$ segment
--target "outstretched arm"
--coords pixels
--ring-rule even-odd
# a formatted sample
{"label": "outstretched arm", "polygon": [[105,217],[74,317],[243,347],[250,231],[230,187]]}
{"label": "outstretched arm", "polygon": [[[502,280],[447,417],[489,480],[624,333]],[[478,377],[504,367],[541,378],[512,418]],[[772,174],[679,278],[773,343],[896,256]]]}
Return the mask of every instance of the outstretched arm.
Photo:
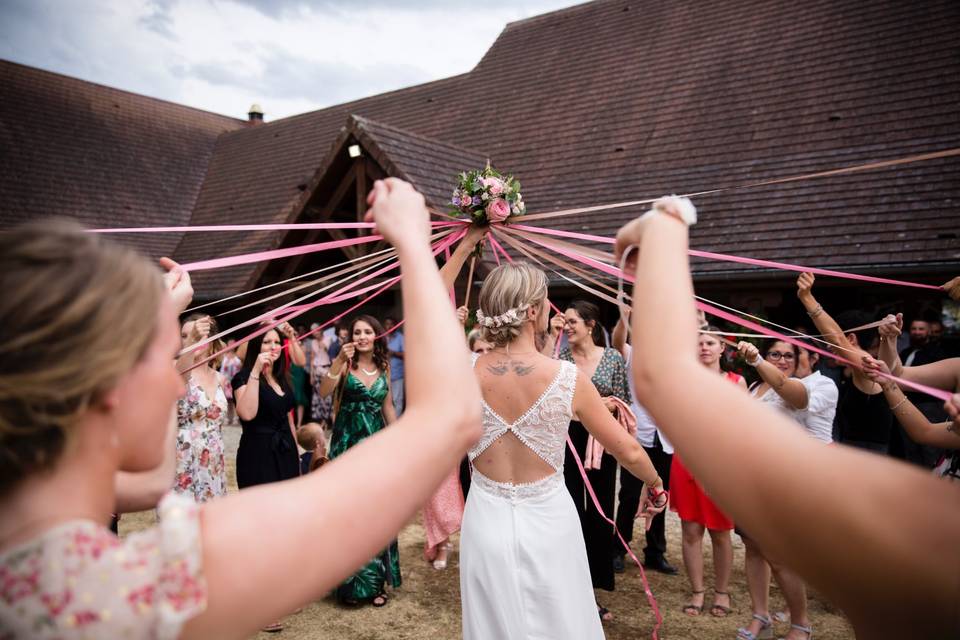
{"label": "outstretched arm", "polygon": [[870,377],[882,387],[886,399],[898,421],[908,433],[911,439],[916,442],[942,448],[953,449],[960,449],[960,435],[946,428],[951,422],[932,424],[905,395],[896,383],[880,374],[889,374],[889,369],[886,363],[881,360],[877,360],[869,356],[865,356],[863,360],[864,369]]}
{"label": "outstretched arm", "polygon": [[[371,214],[383,236],[397,248],[401,267],[407,348],[406,377],[409,408],[391,428],[382,430],[323,467],[323,472],[284,482],[252,488],[205,505],[202,512],[203,566],[209,589],[208,609],[185,626],[182,638],[247,637],[263,625],[326,593],[388,543],[457,463],[480,434],[480,391],[471,369],[467,349],[428,245],[429,223],[423,199],[408,183],[390,179],[376,183],[371,196]],[[306,504],[323,517],[312,517],[303,511]],[[269,544],[264,544],[264,523],[269,523]]]}
{"label": "outstretched arm", "polygon": [[846,337],[843,330],[818,301],[813,297],[813,288],[816,277],[811,273],[802,273],[797,279],[798,297],[817,328],[829,343],[832,352],[854,363],[851,369],[854,381],[858,388],[865,392],[875,393],[877,389],[862,370],[860,364],[862,357],[867,354],[863,347],[870,347],[866,345],[855,346]]}
{"label": "outstretched arm", "polygon": [[750,366],[754,367],[763,381],[769,385],[790,407],[799,410],[806,409],[808,402],[808,396],[806,388],[798,379],[788,377],[775,366],[762,358],[756,346],[748,342],[741,341],[737,347],[740,354]]}
{"label": "outstretched arm", "polygon": [[[927,474],[871,454],[839,446],[825,446],[813,440],[782,415],[740,393],[697,362],[693,337],[696,331],[693,291],[689,270],[687,227],[672,216],[659,212],[626,225],[617,236],[618,257],[628,245],[641,245],[635,268],[633,324],[634,345],[645,357],[632,360],[638,397],[709,494],[774,557],[795,570],[842,608],[863,636],[943,636],[955,633],[960,557],[955,541],[960,535],[960,512],[942,507],[960,500],[960,489]],[[903,610],[917,611],[921,615],[904,617]],[[877,526],[892,517],[896,526]]]}

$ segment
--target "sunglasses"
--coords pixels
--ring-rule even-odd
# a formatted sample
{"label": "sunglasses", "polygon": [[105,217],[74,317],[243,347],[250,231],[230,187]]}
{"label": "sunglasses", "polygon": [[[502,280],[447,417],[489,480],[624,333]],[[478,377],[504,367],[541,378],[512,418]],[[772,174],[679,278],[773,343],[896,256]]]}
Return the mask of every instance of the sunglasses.
{"label": "sunglasses", "polygon": [[766,358],[767,359],[774,362],[779,361],[781,358],[785,361],[789,362],[795,360],[795,355],[791,352],[785,352],[771,351],[767,353]]}

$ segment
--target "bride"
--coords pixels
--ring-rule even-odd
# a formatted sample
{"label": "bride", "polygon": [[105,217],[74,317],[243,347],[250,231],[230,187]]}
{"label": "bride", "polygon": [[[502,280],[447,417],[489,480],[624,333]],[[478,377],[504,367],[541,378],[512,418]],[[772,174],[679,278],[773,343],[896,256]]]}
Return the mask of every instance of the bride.
{"label": "bride", "polygon": [[537,352],[534,337],[546,330],[548,320],[547,279],[541,270],[524,263],[499,265],[485,280],[480,293],[478,319],[483,339],[495,346],[490,353],[472,356],[483,399],[483,436],[469,452],[474,471],[462,523],[460,561],[464,640],[538,638],[602,639],[603,631],[595,602],[580,523],[562,474],[568,422],[576,415],[598,442],[635,476],[644,480],[644,514],[650,518],[665,506],[661,479],[641,446],[614,419],[591,382],[572,363],[554,360]]}

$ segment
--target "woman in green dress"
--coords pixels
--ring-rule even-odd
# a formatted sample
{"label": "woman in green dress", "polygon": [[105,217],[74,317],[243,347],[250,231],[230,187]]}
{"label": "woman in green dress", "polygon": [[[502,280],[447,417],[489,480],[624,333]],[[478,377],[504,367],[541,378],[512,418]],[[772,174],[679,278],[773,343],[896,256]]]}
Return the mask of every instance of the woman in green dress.
{"label": "woman in green dress", "polygon": [[[372,316],[360,315],[352,321],[350,330],[351,342],[344,344],[321,385],[320,393],[325,396],[335,391],[334,402],[335,417],[330,448],[330,460],[334,459],[396,419],[389,382],[389,361],[386,341],[379,337],[384,332],[381,324]],[[388,602],[384,587],[388,580],[393,588],[400,587],[401,581],[397,539],[339,586],[335,592],[340,603],[353,604],[368,602],[379,607]]]}

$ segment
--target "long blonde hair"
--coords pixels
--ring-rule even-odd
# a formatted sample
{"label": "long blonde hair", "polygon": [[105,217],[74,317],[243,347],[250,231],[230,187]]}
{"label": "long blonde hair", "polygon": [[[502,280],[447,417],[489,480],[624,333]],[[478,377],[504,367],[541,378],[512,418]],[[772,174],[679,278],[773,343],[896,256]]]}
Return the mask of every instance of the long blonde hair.
{"label": "long blonde hair", "polygon": [[88,232],[74,222],[56,219],[29,223],[0,232],[0,361],[0,495],[6,494],[27,476],[53,467],[66,447],[76,421],[99,395],[111,389],[143,356],[154,336],[163,288],[160,272],[136,253]]}
{"label": "long blonde hair", "polygon": [[502,264],[491,271],[484,281],[479,297],[478,327],[481,333],[481,338],[495,346],[504,346],[518,337],[528,308],[545,303],[548,283],[545,273],[538,268],[524,262]]}

